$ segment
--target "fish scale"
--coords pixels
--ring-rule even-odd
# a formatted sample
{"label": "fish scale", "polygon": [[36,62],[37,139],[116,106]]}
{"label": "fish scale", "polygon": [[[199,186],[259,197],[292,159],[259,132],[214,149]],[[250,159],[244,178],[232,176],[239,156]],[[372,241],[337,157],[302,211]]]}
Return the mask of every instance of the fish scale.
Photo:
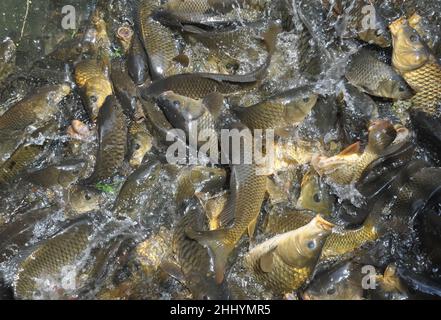
{"label": "fish scale", "polygon": [[164,26],[159,22],[155,20],[151,17],[152,13],[159,5],[158,1],[146,0],[141,0],[138,5],[137,22],[143,44],[149,58],[150,70],[153,81],[154,80],[170,75],[170,68],[172,65],[174,57],[175,59],[179,54],[178,47],[173,34],[170,29]]}
{"label": "fish scale", "polygon": [[0,185],[11,182],[15,177],[22,173],[31,165],[36,161],[42,153],[44,149],[44,145],[29,145],[27,146],[23,146],[18,148],[6,162],[1,165],[0,170]]}
{"label": "fish scale", "polygon": [[125,117],[121,107],[114,96],[109,96],[100,111],[98,117],[99,139],[99,147],[94,172],[91,178],[89,178],[89,182],[99,182],[107,179],[113,177],[124,162],[127,144],[127,127]]}
{"label": "fish scale", "polygon": [[306,282],[310,275],[312,271],[312,267],[298,268],[292,267],[284,263],[282,259],[276,254],[274,256],[274,266],[275,266],[271,272],[267,273],[262,272],[260,268],[259,261],[257,260],[252,263],[252,269],[254,272],[256,278],[259,282],[263,282],[269,287],[273,290],[283,293],[287,293],[296,290]]}
{"label": "fish scale", "polygon": [[38,290],[36,280],[37,279],[48,276],[54,276],[60,273],[62,268],[75,262],[79,257],[81,253],[85,251],[89,243],[89,237],[91,233],[91,226],[85,224],[73,228],[53,238],[42,244],[34,251],[20,264],[17,279],[14,284],[14,288],[17,296],[23,299],[29,299],[33,298],[34,293]]}

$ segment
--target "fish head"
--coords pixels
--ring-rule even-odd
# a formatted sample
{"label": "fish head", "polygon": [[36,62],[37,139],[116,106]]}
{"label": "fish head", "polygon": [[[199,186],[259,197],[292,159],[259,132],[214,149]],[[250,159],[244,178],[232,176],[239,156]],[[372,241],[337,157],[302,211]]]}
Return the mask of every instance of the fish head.
{"label": "fish head", "polygon": [[289,236],[287,241],[277,247],[277,252],[282,259],[286,264],[300,268],[307,267],[311,267],[317,260],[322,250],[322,248],[326,239],[330,234],[334,225],[321,217],[319,214],[306,225],[294,231],[291,236]]}
{"label": "fish head", "polygon": [[416,70],[428,62],[431,57],[431,51],[416,30],[411,27],[406,19],[402,18],[393,22],[390,26],[393,38],[393,48],[392,64],[400,73]]}
{"label": "fish head", "polygon": [[160,95],[157,100],[158,105],[162,108],[168,119],[175,127],[182,129],[187,129],[188,125],[193,121],[197,120],[203,115],[206,110],[201,101],[196,100],[176,94],[172,91],[168,91]]}
{"label": "fish head", "polygon": [[397,132],[395,128],[392,123],[386,120],[376,120],[371,123],[369,130],[368,147],[369,151],[373,152],[377,154],[380,154],[388,147],[394,142],[397,137]]}
{"label": "fish head", "polygon": [[112,89],[110,84],[107,81],[97,80],[95,81],[88,81],[85,87],[85,97],[84,95],[85,102],[90,114],[92,120],[95,121],[97,118],[100,110],[106,100],[108,96],[112,95]]}
{"label": "fish head", "polygon": [[394,100],[405,100],[409,99],[413,96],[413,92],[409,85],[405,81],[402,77],[397,74],[392,77],[388,79],[383,80],[379,83],[378,90],[382,97],[390,98]]}
{"label": "fish head", "polygon": [[301,185],[301,192],[297,203],[297,207],[319,213],[327,215],[331,214],[333,205],[333,200],[330,194],[325,190],[325,186],[322,182],[319,175],[312,171],[310,171],[303,177]]}
{"label": "fish head", "polygon": [[152,137],[148,134],[138,133],[131,138],[130,145],[130,158],[129,162],[132,167],[136,168],[140,166],[146,154],[151,150],[152,146]]}
{"label": "fish head", "polygon": [[126,53],[129,50],[132,39],[134,35],[134,30],[127,25],[125,25],[118,28],[117,33],[117,37],[123,47]]}
{"label": "fish head", "polygon": [[79,215],[94,211],[99,209],[102,202],[102,198],[100,192],[90,187],[82,186],[76,186],[68,190],[65,199],[66,202],[71,211],[76,215]]}
{"label": "fish head", "polygon": [[[359,300],[363,299],[363,290],[361,281],[362,275],[360,269],[355,269],[352,262],[347,262],[335,269],[327,270],[324,272],[319,274],[315,277],[302,295],[303,300]],[[356,274],[357,271],[360,274]]]}
{"label": "fish head", "polygon": [[318,99],[318,95],[307,91],[306,92],[302,92],[285,106],[286,114],[285,112],[286,120],[290,123],[298,123],[302,122],[316,104]]}

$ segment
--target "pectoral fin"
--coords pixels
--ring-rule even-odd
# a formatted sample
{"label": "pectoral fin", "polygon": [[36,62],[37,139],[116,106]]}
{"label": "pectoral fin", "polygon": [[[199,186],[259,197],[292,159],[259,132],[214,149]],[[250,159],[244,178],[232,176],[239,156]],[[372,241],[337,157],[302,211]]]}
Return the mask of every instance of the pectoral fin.
{"label": "pectoral fin", "polygon": [[266,273],[271,272],[271,271],[273,267],[273,260],[274,250],[272,250],[261,256],[261,257],[259,260],[259,265],[261,270]]}

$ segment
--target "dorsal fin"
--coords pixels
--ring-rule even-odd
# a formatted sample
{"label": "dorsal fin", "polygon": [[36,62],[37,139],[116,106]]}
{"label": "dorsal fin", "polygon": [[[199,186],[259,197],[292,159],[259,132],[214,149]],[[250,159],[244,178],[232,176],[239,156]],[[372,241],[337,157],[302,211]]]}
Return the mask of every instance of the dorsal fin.
{"label": "dorsal fin", "polygon": [[344,149],[344,150],[337,155],[341,156],[347,156],[359,153],[360,151],[360,142],[357,142],[353,144]]}
{"label": "dorsal fin", "polygon": [[224,96],[221,94],[217,92],[213,92],[205,97],[203,100],[203,103],[205,106],[210,112],[215,119],[219,117],[224,101]]}
{"label": "dorsal fin", "polygon": [[273,267],[273,258],[274,250],[271,250],[260,257],[259,261],[259,265],[261,270],[266,273],[271,272],[271,271]]}

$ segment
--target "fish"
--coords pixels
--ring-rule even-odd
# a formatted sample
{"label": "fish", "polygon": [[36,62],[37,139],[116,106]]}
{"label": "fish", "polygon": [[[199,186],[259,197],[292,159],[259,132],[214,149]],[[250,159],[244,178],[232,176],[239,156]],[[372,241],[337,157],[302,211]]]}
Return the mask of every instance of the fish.
{"label": "fish", "polygon": [[124,53],[127,54],[129,51],[131,47],[134,35],[134,32],[132,28],[128,25],[124,25],[120,27],[119,27],[117,31],[116,36],[120,43],[122,47]]}
{"label": "fish", "polygon": [[328,270],[316,275],[306,289],[302,294],[302,298],[305,300],[364,300],[364,291],[362,287],[362,279],[366,276],[362,272],[362,266],[351,261],[340,264],[328,271]]}
{"label": "fish", "polygon": [[244,265],[252,272],[256,279],[266,287],[278,294],[282,294],[289,293],[298,289],[307,282],[314,269],[326,239],[329,236],[334,225],[317,215],[306,225],[296,230],[278,235],[256,246],[246,255]]}
{"label": "fish", "polygon": [[370,290],[370,298],[374,300],[406,300],[412,297],[411,296],[407,287],[401,279],[398,274],[397,267],[395,264],[389,264],[384,271],[384,274],[376,275],[375,279],[377,284],[376,290]]}
{"label": "fish", "polygon": [[32,172],[27,175],[26,180],[30,181],[32,184],[40,186],[46,188],[50,188],[56,186],[60,186],[66,188],[75,183],[82,177],[86,168],[86,162],[82,160],[76,160],[66,160],[58,164],[49,166],[45,168]]}
{"label": "fish", "polygon": [[362,91],[374,96],[396,100],[405,100],[409,99],[413,96],[413,92],[404,79],[392,69],[392,67],[379,60],[372,51],[362,48],[361,50],[352,56],[346,71],[345,76],[350,83]]}
{"label": "fish", "polygon": [[141,85],[148,81],[150,77],[149,70],[148,59],[143,47],[143,45],[141,41],[136,34],[132,39],[130,49],[128,53],[127,62],[127,66],[129,74],[131,78],[136,85]]}
{"label": "fish", "polygon": [[362,140],[367,136],[365,129],[371,121],[378,118],[379,115],[378,110],[378,106],[374,100],[368,95],[364,93],[357,88],[348,83],[343,86],[340,95],[338,96],[341,113],[341,125],[344,137],[344,141],[348,144],[353,141]]}
{"label": "fish", "polygon": [[12,73],[15,66],[16,54],[16,45],[11,39],[7,38],[0,43],[0,83],[2,82]]}
{"label": "fish", "polygon": [[102,182],[114,176],[123,164],[126,155],[127,139],[127,127],[126,120],[120,104],[115,97],[112,95],[107,97],[102,108],[100,109],[97,120],[98,132],[98,138],[99,144],[95,167],[92,176],[87,179],[87,183],[92,183]]}
{"label": "fish", "polygon": [[340,10],[343,10],[341,18],[336,27],[336,28],[341,34],[343,38],[347,38],[355,34],[359,39],[368,43],[375,44],[383,48],[391,47],[392,42],[390,33],[387,27],[386,21],[380,13],[379,6],[371,1],[367,0],[360,1],[358,0],[352,0],[341,3],[340,1]]}
{"label": "fish", "polygon": [[245,126],[251,129],[279,129],[293,126],[303,121],[308,115],[317,102],[318,95],[313,92],[313,88],[309,86],[302,86],[304,87],[295,88],[282,93],[278,94],[252,106],[246,107],[237,107],[232,110]]}
{"label": "fish", "polygon": [[219,17],[232,11],[236,5],[244,4],[245,0],[188,0],[184,1],[176,0],[171,0],[166,3],[156,10],[153,16],[160,21],[170,26],[177,27],[184,25],[198,24],[205,25],[213,21],[225,22],[227,21],[225,17]]}
{"label": "fish", "polygon": [[153,144],[153,138],[147,129],[145,122],[138,123],[134,121],[129,129],[129,163],[133,168],[137,168],[141,165],[145,155],[151,151]]}
{"label": "fish", "polygon": [[103,62],[95,59],[86,59],[88,60],[83,60],[76,65],[75,70],[75,81],[78,86],[84,103],[90,116],[91,120],[95,121],[101,108],[105,102],[107,97],[113,95],[113,89],[112,84],[107,74],[106,68]]}
{"label": "fish", "polygon": [[222,168],[212,167],[195,166],[182,169],[179,173],[177,179],[176,202],[179,206],[184,201],[192,198],[195,194],[214,193],[221,191],[226,184],[227,176],[225,169]]}
{"label": "fish", "polygon": [[180,52],[179,51],[177,42],[172,31],[167,27],[163,25],[152,17],[152,13],[159,5],[159,1],[153,0],[139,0],[136,11],[136,24],[138,32],[148,57],[150,75],[153,81],[172,75],[173,73],[172,67],[174,63],[174,59],[179,59]]}
{"label": "fish", "polygon": [[308,210],[327,216],[331,214],[333,210],[334,198],[330,195],[330,191],[315,172],[311,170],[305,174],[302,180],[301,185],[301,192],[299,197],[297,203],[296,207],[300,209]]}
{"label": "fish", "polygon": [[186,285],[190,290],[194,299],[217,299],[226,298],[225,290],[222,285],[216,282],[214,273],[211,270],[211,264],[210,257],[207,250],[197,241],[192,239],[187,236],[186,231],[189,228],[195,228],[202,229],[206,223],[205,216],[200,207],[196,206],[196,208],[189,207],[184,214],[183,218],[179,222],[175,229],[173,239],[173,250],[176,254],[178,265]]}
{"label": "fish", "polygon": [[210,255],[213,260],[217,283],[222,283],[229,257],[246,230],[248,230],[248,236],[253,237],[257,220],[264,198],[266,190],[267,177],[263,175],[256,175],[256,165],[234,165],[232,169],[232,176],[230,179],[230,186],[231,194],[228,200],[228,204],[222,214],[221,223],[224,227],[221,229],[210,231],[203,231],[191,229],[187,230],[188,237],[196,240],[202,245],[209,248]]}
{"label": "fish", "polygon": [[9,159],[4,162],[0,167],[0,185],[4,185],[9,184],[15,180],[18,177],[26,172],[30,167],[41,159],[46,149],[46,144],[28,144],[25,142],[17,148],[12,154]]}
{"label": "fish", "polygon": [[275,235],[279,234],[284,233],[298,229],[308,224],[317,214],[308,210],[303,210],[287,209],[280,206],[276,206],[278,207],[274,207],[265,219],[263,231],[265,235]]}
{"label": "fish", "polygon": [[265,63],[253,72],[243,75],[231,75],[204,73],[186,73],[174,75],[154,82],[149,86],[140,90],[141,95],[144,99],[155,98],[167,91],[172,91],[176,94],[195,99],[201,99],[214,92],[225,94],[229,94],[255,87],[258,82],[263,78],[270,63],[275,49],[277,37],[280,30],[279,25],[273,24],[267,30],[263,37],[268,53]]}
{"label": "fish", "polygon": [[365,169],[374,161],[381,157],[382,153],[386,152],[387,148],[391,146],[397,136],[397,133],[394,127],[390,122],[383,120],[373,121],[369,129],[368,145],[362,154],[359,153],[360,144],[356,143],[348,147],[336,156],[330,158],[315,156],[311,162],[314,168],[321,177],[325,176],[332,182],[342,185],[350,184],[359,180]]}
{"label": "fish", "polygon": [[34,236],[34,230],[37,223],[45,219],[55,212],[56,208],[53,206],[31,210],[30,210],[25,213],[13,218],[13,220],[4,225],[0,225],[0,263],[7,261],[13,256],[15,256]]}
{"label": "fish", "polygon": [[71,92],[71,88],[66,83],[61,85],[47,86],[39,88],[33,93],[11,107],[0,117],[0,132],[3,134],[11,133],[13,131],[22,131],[31,125],[38,128],[47,123],[59,110],[57,107],[60,102]]}
{"label": "fish", "polygon": [[97,8],[92,12],[90,20],[90,24],[84,35],[82,40],[83,44],[87,46],[87,52],[94,57],[98,59],[103,60],[107,64],[110,59],[111,52],[111,48],[112,44],[109,37],[107,29],[107,24],[104,18],[105,15],[102,9]]}
{"label": "fish", "polygon": [[415,107],[425,109],[432,113],[436,106],[440,100],[441,94],[441,67],[425,42],[423,42],[422,38],[415,29],[411,28],[408,21],[404,18],[400,18],[392,23],[390,26],[393,38],[393,44],[392,65],[397,70],[416,93],[411,102]]}
{"label": "fish", "polygon": [[142,108],[140,100],[137,94],[137,88],[132,80],[129,75],[128,69],[125,65],[124,61],[120,60],[112,61],[111,78],[115,94],[119,101],[127,118],[132,120],[137,121],[142,117],[140,111]]}
{"label": "fish", "polygon": [[93,188],[85,186],[77,185],[67,190],[64,195],[64,200],[67,209],[65,215],[68,219],[76,218],[85,214],[91,212],[98,210],[103,202],[102,196],[100,192]]}
{"label": "fish", "polygon": [[[199,154],[203,153],[209,155],[213,162],[216,163],[219,157],[218,152],[218,133],[216,130],[216,124],[222,107],[224,102],[224,98],[221,94],[215,93],[210,94],[202,100],[196,100],[169,92],[164,92],[157,100],[158,106],[160,106],[169,122],[176,128],[184,131],[188,140],[191,141],[191,135],[197,134],[198,140],[198,147],[200,147]],[[208,141],[201,141],[204,139]]]}
{"label": "fish", "polygon": [[203,193],[196,193],[196,195],[200,201],[202,205],[208,220],[208,224],[209,230],[215,230],[221,228],[221,220],[220,222],[221,214],[227,205],[228,199],[228,195],[227,191],[212,197],[207,198]]}
{"label": "fish", "polygon": [[158,160],[151,160],[144,164],[143,164],[130,175],[124,183],[116,199],[113,209],[114,214],[118,216],[127,217],[137,222],[140,212],[145,204],[146,206],[144,194],[149,192],[151,188],[155,186],[155,184],[159,182],[159,176],[162,168]]}
{"label": "fish", "polygon": [[74,264],[78,260],[88,247],[90,242],[89,238],[92,234],[92,226],[83,222],[74,225],[65,231],[40,244],[19,264],[13,286],[15,296],[20,299],[27,299],[44,298],[44,292],[42,292],[37,283],[37,279],[42,279],[46,277],[55,277],[60,276],[63,267]]}

